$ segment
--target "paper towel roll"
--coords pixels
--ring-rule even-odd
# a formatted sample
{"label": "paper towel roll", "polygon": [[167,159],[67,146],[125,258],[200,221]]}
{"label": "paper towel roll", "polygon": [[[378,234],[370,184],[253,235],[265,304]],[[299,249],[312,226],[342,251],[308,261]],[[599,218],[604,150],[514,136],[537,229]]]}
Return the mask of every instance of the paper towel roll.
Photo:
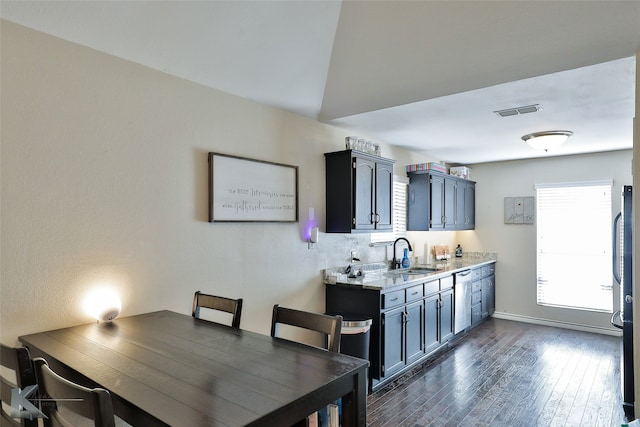
{"label": "paper towel roll", "polygon": [[431,248],[428,242],[425,242],[424,247],[424,263],[426,264],[430,264],[432,260],[432,257]]}

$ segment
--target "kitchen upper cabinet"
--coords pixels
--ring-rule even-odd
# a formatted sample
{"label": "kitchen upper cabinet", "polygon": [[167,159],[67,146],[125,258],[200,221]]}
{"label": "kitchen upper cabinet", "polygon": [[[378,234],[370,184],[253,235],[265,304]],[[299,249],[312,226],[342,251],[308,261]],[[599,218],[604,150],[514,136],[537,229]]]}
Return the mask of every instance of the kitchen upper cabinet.
{"label": "kitchen upper cabinet", "polygon": [[457,229],[456,218],[457,207],[456,202],[456,198],[457,184],[458,180],[452,177],[445,176],[444,181],[444,198],[441,202],[443,206],[441,210],[444,215],[443,228],[446,230],[453,230]]}
{"label": "kitchen upper cabinet", "polygon": [[460,230],[469,230],[475,228],[475,183],[470,181],[460,180],[457,182],[456,195],[456,228]]}
{"label": "kitchen upper cabinet", "polygon": [[326,232],[340,233],[388,231],[393,229],[392,217],[393,187],[393,160],[383,158],[352,150],[339,151],[341,152],[325,153],[326,167]]}
{"label": "kitchen upper cabinet", "polygon": [[431,172],[416,172],[408,174],[410,179],[407,208],[407,229],[414,231],[441,230],[463,230],[475,228],[475,182],[444,174]]}

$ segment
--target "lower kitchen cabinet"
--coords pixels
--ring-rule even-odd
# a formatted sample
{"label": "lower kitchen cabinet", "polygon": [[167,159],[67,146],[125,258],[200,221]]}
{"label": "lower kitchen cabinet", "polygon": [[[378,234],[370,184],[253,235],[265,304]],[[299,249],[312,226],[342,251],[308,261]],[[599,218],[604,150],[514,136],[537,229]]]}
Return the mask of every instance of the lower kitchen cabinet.
{"label": "lower kitchen cabinet", "polygon": [[482,318],[485,318],[491,315],[495,312],[495,264],[491,264],[482,268],[481,291],[482,300],[481,305]]}
{"label": "lower kitchen cabinet", "polygon": [[452,288],[450,290],[442,292],[440,295],[440,311],[439,315],[440,325],[440,342],[442,343],[451,339],[454,334],[454,292]]}
{"label": "lower kitchen cabinet", "polygon": [[382,331],[382,340],[388,345],[385,345],[382,354],[383,358],[382,371],[382,375],[390,375],[404,367],[406,360],[404,348],[405,336],[405,311],[404,307],[394,309],[384,312],[381,317]]}
{"label": "lower kitchen cabinet", "polygon": [[[381,316],[383,349],[381,376],[389,376],[420,359],[424,353],[423,327],[424,317],[424,301],[420,300],[383,312]],[[415,286],[410,290],[415,293]],[[411,292],[408,288],[407,293]]]}
{"label": "lower kitchen cabinet", "polygon": [[434,350],[438,347],[440,342],[439,323],[438,319],[440,310],[439,309],[440,300],[438,293],[425,299],[425,351],[430,352]]}
{"label": "lower kitchen cabinet", "polygon": [[424,352],[423,328],[424,320],[424,302],[422,300],[409,304],[405,308],[405,326],[406,340],[405,344],[406,360],[406,364],[411,364],[420,359]]}
{"label": "lower kitchen cabinet", "polygon": [[[422,282],[413,282],[389,288],[367,288],[346,284],[326,285],[326,312],[333,314],[351,314],[372,319],[372,325],[370,331],[369,372],[370,390],[376,390],[397,376],[446,347],[454,335],[454,286],[453,274]],[[490,274],[485,277],[478,274],[480,280],[475,281],[474,304],[471,308],[474,325],[483,320],[483,308],[489,313],[493,311],[494,277]]]}
{"label": "lower kitchen cabinet", "polygon": [[438,348],[449,340],[454,335],[453,326],[454,325],[453,318],[453,305],[454,301],[452,288],[426,298],[425,303],[425,353],[430,353]]}

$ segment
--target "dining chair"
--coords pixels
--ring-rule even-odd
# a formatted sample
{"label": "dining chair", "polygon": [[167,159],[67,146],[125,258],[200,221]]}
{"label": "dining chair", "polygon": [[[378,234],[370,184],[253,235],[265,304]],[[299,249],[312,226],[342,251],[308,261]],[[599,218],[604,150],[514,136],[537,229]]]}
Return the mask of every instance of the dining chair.
{"label": "dining chair", "polygon": [[333,316],[329,315],[315,313],[282,307],[277,303],[273,308],[271,331],[271,337],[279,337],[279,324],[283,324],[318,332],[324,334],[328,350],[334,352],[339,353],[342,321],[342,315],[337,315]]}
{"label": "dining chair", "polygon": [[[335,353],[339,353],[340,345],[342,319],[341,315],[332,316],[282,307],[277,303],[273,308],[271,331],[271,337],[279,337],[279,325],[283,324],[322,333],[324,336],[325,349]],[[326,418],[327,409],[321,409],[298,423],[294,424],[294,427],[302,427],[314,424],[319,425],[317,419],[321,416]],[[323,415],[319,415],[322,411]]]}
{"label": "dining chair", "polygon": [[[38,424],[37,419],[31,420],[27,418],[13,418],[9,410],[11,403],[12,390],[18,388],[23,391],[26,388],[37,384],[34,367],[28,349],[24,347],[11,347],[0,344],[0,365],[4,368],[0,376],[0,406],[2,406],[0,419],[2,426],[27,427],[36,427]],[[11,370],[11,375],[15,375],[15,380],[7,375]]]}
{"label": "dining chair", "polygon": [[192,314],[193,317],[200,318],[200,309],[203,308],[221,311],[232,314],[232,319],[231,326],[235,328],[239,328],[241,319],[243,299],[234,299],[201,293],[200,291],[196,291],[194,295]]}
{"label": "dining chair", "polygon": [[42,398],[41,410],[47,418],[43,419],[44,427],[67,427],[79,425],[88,421],[93,421],[96,427],[115,427],[115,417],[110,393],[106,390],[101,388],[88,388],[70,381],[51,370],[45,359],[36,357],[33,361],[35,367],[39,390]]}

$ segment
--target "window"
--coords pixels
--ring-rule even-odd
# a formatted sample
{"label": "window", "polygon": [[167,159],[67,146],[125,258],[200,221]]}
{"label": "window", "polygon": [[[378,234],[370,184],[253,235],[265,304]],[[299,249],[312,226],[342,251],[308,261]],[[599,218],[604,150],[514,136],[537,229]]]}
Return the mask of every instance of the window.
{"label": "window", "polygon": [[611,312],[613,307],[612,272],[611,196],[612,188],[612,181],[547,184],[536,184],[537,204],[537,304],[542,305],[555,306],[576,309]]}
{"label": "window", "polygon": [[394,176],[393,181],[393,232],[375,233],[371,233],[371,243],[382,242],[392,242],[399,237],[406,237],[406,210],[408,185],[409,181],[407,177]]}

